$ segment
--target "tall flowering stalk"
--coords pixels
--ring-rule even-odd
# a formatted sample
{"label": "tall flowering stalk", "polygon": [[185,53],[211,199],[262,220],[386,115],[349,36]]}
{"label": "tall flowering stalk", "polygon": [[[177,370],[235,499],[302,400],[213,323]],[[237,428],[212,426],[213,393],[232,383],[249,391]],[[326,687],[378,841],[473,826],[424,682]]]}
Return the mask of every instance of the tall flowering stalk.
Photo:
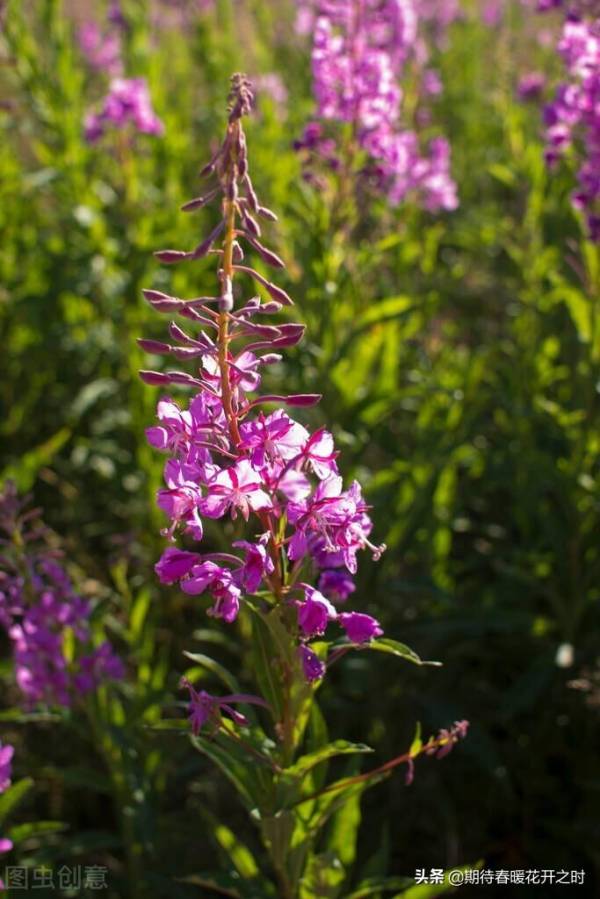
{"label": "tall flowering stalk", "polygon": [[[185,263],[212,256],[218,260],[216,295],[184,300],[152,289],[143,292],[156,311],[181,315],[196,328],[192,334],[173,321],[169,325],[170,342],[141,339],[138,343],[150,353],[197,361],[193,374],[175,370],[141,372],[144,382],[157,386],[185,385],[195,392],[186,408],[165,395],[158,404],[158,424],[146,432],[151,445],[166,453],[165,488],[158,492],[157,502],[170,521],[163,534],[174,541],[179,533],[197,544],[203,537],[203,519],[243,519],[250,533],[232,543],[231,551],[218,553],[168,546],[155,568],[163,584],[178,584],[187,595],[208,597],[208,614],[231,624],[242,613],[252,621],[254,665],[259,695],[238,691],[216,698],[184,679],[182,686],[189,690],[193,740],[198,749],[213,759],[233,782],[260,829],[277,879],[278,896],[312,895],[304,877],[315,862],[316,842],[324,824],[348,799],[414,756],[452,745],[465,728],[440,735],[438,742],[421,746],[369,774],[348,777],[323,787],[314,770],[333,755],[370,751],[366,747],[337,740],[301,755],[306,729],[315,730],[314,693],[329,667],[351,650],[374,649],[422,663],[408,647],[385,638],[377,620],[364,612],[342,610],[353,589],[358,553],[366,548],[377,560],[386,547],[372,542],[369,510],[357,481],[344,490],[332,434],[322,427],[311,433],[287,411],[314,405],[321,397],[311,394],[259,395],[263,367],[281,360],[279,350],[298,344],[305,329],[300,323],[264,324],[261,318],[293,304],[286,292],[245,260],[245,252],[252,252],[266,265],[280,270],[285,263],[263,243],[261,222],[276,221],[275,215],[260,202],[251,180],[242,118],[250,112],[253,98],[249,81],[239,73],[232,78],[226,138],[201,173],[213,180],[205,193],[183,205],[187,212],[218,202],[221,210],[209,235],[190,251],[167,249],[154,254],[165,264]],[[249,280],[262,295],[243,300],[239,284]],[[329,636],[333,628],[341,628],[342,637]],[[336,859],[319,864],[337,866]]]}
{"label": "tall flowering stalk", "polygon": [[551,169],[570,152],[575,156],[579,166],[577,175],[578,185],[572,196],[573,206],[584,214],[591,241],[600,244],[600,15],[583,16],[585,10],[582,5],[580,14],[572,12],[565,19],[558,47],[566,67],[567,79],[558,87],[554,100],[545,108],[546,139],[546,160]]}
{"label": "tall flowering stalk", "polygon": [[[379,187],[394,206],[411,195],[431,212],[456,209],[458,202],[455,185],[450,174],[450,146],[443,136],[434,137],[425,149],[417,131],[407,120],[402,83],[409,62],[416,63],[422,97],[439,93],[442,85],[436,72],[427,68],[428,50],[420,30],[432,24],[438,40],[457,10],[446,5],[435,13],[427,3],[422,10],[417,0],[320,0],[314,4],[314,35],[312,55],[313,86],[316,102],[317,120],[308,124],[296,147],[334,168],[342,168],[345,179],[350,174],[368,176],[369,183]],[[341,123],[350,129],[350,138],[342,141],[328,130],[327,122]],[[422,107],[417,118],[427,118],[427,111]],[[367,158],[361,162],[359,153]]]}
{"label": "tall flowering stalk", "polygon": [[164,132],[164,125],[153,109],[149,88],[146,79],[142,77],[124,77],[125,66],[123,56],[122,36],[128,27],[119,2],[112,2],[108,10],[106,30],[102,30],[96,21],[89,19],[79,28],[78,37],[81,50],[91,68],[110,77],[107,92],[98,106],[87,114],[84,121],[84,132],[87,142],[94,144],[111,131],[124,132],[126,138],[136,132],[160,137]]}
{"label": "tall flowering stalk", "polygon": [[[12,761],[14,753],[14,746],[0,742],[0,795],[6,792],[11,785],[12,767]],[[13,844],[11,840],[0,836],[0,856],[7,853],[13,848]],[[4,883],[0,878],[0,889],[4,889]]]}
{"label": "tall flowering stalk", "polygon": [[48,545],[48,532],[37,509],[29,509],[27,501],[18,496],[14,484],[8,482],[0,496],[0,624],[9,636],[13,652],[15,679],[25,706],[29,708],[42,704],[67,708],[108,679],[120,679],[123,675],[123,665],[107,640],[93,646],[89,617],[92,608],[89,602],[76,594],[69,578],[60,562],[60,552]]}

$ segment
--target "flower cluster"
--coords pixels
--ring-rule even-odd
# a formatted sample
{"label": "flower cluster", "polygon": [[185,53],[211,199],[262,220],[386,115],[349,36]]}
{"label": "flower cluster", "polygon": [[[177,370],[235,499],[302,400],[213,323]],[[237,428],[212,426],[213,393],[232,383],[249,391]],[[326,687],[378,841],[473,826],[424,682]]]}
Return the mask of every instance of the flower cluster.
{"label": "flower cluster", "polygon": [[136,132],[159,136],[164,132],[163,124],[154,111],[146,79],[142,77],[128,78],[124,76],[121,35],[127,26],[119,2],[112,2],[108,14],[108,26],[105,31],[93,20],[86,21],[78,31],[79,44],[90,66],[110,77],[109,88],[98,109],[87,114],[84,123],[85,138],[91,144],[101,139],[107,131],[131,129]]}
{"label": "flower cluster", "polygon": [[85,137],[88,142],[93,143],[97,141],[110,129],[126,129],[130,127],[138,132],[158,136],[163,135],[164,129],[162,121],[158,118],[153,109],[146,78],[119,78],[111,79],[109,90],[97,112],[89,113],[85,120]]}
{"label": "flower cluster", "polygon": [[585,214],[591,240],[600,243],[600,17],[587,19],[569,15],[564,24],[558,48],[567,69],[568,79],[557,88],[554,101],[545,108],[546,140],[545,159],[551,168],[572,148],[580,161],[578,173],[578,187],[572,196],[573,205]]}
{"label": "flower cluster", "polygon": [[114,77],[120,75],[122,71],[121,44],[121,36],[118,30],[103,31],[95,21],[89,20],[82,25],[78,32],[79,46],[89,65],[93,69],[107,74]]}
{"label": "flower cluster", "polygon": [[[12,760],[14,753],[14,746],[0,743],[0,794],[4,793],[11,785],[12,765]],[[0,837],[0,855],[7,853],[12,849],[13,845],[12,841],[6,838]],[[4,889],[4,884],[0,878],[0,889]]]}
{"label": "flower cluster", "polygon": [[436,737],[432,737],[424,744],[418,746],[414,755],[411,752],[406,760],[407,764],[407,771],[405,781],[407,786],[413,782],[414,778],[414,758],[421,754],[432,756],[439,760],[449,754],[458,742],[466,737],[469,727],[469,721],[464,719],[455,722],[450,728],[442,728]]}
{"label": "flower cluster", "polygon": [[223,712],[237,724],[244,726],[248,723],[247,718],[231,705],[241,703],[268,707],[267,703],[259,697],[249,694],[232,694],[219,697],[215,697],[205,691],[197,691],[187,678],[182,678],[180,686],[189,690],[190,699],[189,710],[193,734],[198,735],[201,729],[208,723],[212,724],[215,731],[219,729]]}
{"label": "flower cluster", "polygon": [[[319,120],[346,123],[351,126],[356,148],[366,154],[370,162],[366,169],[372,180],[380,184],[393,204],[399,203],[409,194],[417,195],[427,210],[454,209],[458,204],[455,185],[450,174],[450,147],[442,136],[430,142],[427,152],[423,152],[420,139],[415,130],[405,127],[402,121],[403,93],[400,82],[408,60],[415,61],[422,73],[421,82],[424,94],[437,94],[441,87],[438,75],[425,67],[429,53],[419,33],[419,25],[431,22],[431,8],[420,14],[416,0],[324,0],[316,5],[312,59],[313,83]],[[321,122],[310,122],[302,138],[295,145],[297,149],[324,158],[327,163],[337,165],[339,153],[331,138],[323,135]],[[449,22],[455,13],[451,3],[446,9]],[[306,9],[301,20],[305,28]]]}
{"label": "flower cluster", "polygon": [[545,12],[556,9],[561,9],[573,15],[582,15],[586,13],[592,13],[598,9],[597,0],[537,0],[537,10],[541,12]]}
{"label": "flower cluster", "polygon": [[[158,403],[158,424],[146,432],[152,446],[168,454],[164,472],[166,485],[156,499],[170,522],[164,533],[172,539],[178,530],[199,542],[203,535],[203,519],[241,518],[253,525],[253,539],[234,541],[231,553],[204,553],[168,546],[156,566],[159,579],[166,584],[178,583],[186,594],[210,596],[209,614],[232,623],[246,597],[255,595],[289,609],[295,621],[294,632],[306,679],[315,680],[323,676],[326,666],[309,644],[333,622],[341,626],[352,644],[360,644],[383,633],[376,620],[358,612],[338,613],[334,603],[345,601],[353,590],[358,551],[368,547],[377,559],[385,547],[370,542],[372,524],[358,482],[344,489],[332,435],[323,427],[311,432],[286,410],[316,404],[319,394],[257,395],[264,368],[280,360],[279,350],[296,345],[303,338],[304,326],[298,323],[264,324],[259,319],[293,304],[287,293],[244,261],[244,249],[254,250],[265,264],[282,269],[283,261],[263,244],[259,220],[274,221],[275,215],[260,203],[250,178],[241,117],[251,109],[252,93],[245,76],[234,76],[226,138],[203,172],[217,178],[206,194],[185,204],[184,211],[200,208],[221,197],[223,210],[209,236],[191,251],[165,250],[154,254],[165,264],[198,259],[213,253],[219,260],[219,295],[185,301],[155,290],[143,291],[147,300],[157,311],[180,315],[203,329],[192,336],[174,321],[168,328],[173,343],[141,339],[138,343],[149,352],[198,361],[195,373],[146,371],[140,374],[147,383],[158,385],[184,384],[194,388],[194,395],[185,409],[166,395]],[[236,275],[248,277],[269,296],[265,303],[257,295],[235,307],[233,284]],[[318,575],[319,590],[300,580],[309,569]],[[220,234],[225,235],[220,249],[212,247]],[[276,405],[273,412],[262,407]]]}
{"label": "flower cluster", "polygon": [[89,620],[91,609],[89,602],[75,594],[69,578],[57,560],[57,553],[47,547],[47,532],[40,519],[38,510],[27,511],[25,502],[19,498],[12,483],[8,483],[0,497],[0,545],[4,547],[0,562],[0,622],[12,642],[16,682],[28,707],[41,703],[69,707],[77,696],[89,692],[106,679],[123,677],[123,665],[108,642],[92,647]]}
{"label": "flower cluster", "polygon": [[207,12],[214,4],[214,0],[156,0],[151,9],[151,20],[154,26],[159,29],[179,29],[191,27],[198,15]]}

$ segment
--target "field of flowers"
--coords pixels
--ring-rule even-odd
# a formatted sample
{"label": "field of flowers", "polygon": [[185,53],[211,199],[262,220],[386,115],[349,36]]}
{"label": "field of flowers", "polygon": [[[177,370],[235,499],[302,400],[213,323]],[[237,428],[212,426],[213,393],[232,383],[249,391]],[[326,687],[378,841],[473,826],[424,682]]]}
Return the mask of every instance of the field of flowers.
{"label": "field of flowers", "polygon": [[[600,888],[600,645],[600,5],[598,0],[0,0],[0,896],[166,899],[225,896],[241,899],[430,899],[455,890],[470,897],[537,888],[539,895],[596,897]],[[568,878],[554,886],[546,871]]]}

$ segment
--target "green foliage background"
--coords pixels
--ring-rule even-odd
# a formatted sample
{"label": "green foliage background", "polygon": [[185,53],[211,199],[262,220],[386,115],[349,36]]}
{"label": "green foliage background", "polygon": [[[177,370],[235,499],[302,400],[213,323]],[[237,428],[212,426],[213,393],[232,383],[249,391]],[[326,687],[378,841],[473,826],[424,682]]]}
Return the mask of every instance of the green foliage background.
{"label": "green foliage background", "polygon": [[[45,508],[47,520],[65,541],[72,573],[105,610],[97,619],[128,654],[131,677],[121,696],[99,696],[89,722],[19,715],[6,659],[1,738],[18,744],[18,769],[36,781],[21,805],[22,857],[34,862],[82,858],[110,864],[114,894],[129,897],[143,870],[149,878],[140,896],[204,896],[201,887],[175,886],[170,878],[193,875],[219,851],[223,864],[247,870],[238,836],[259,851],[225,781],[175,733],[152,731],[187,664],[181,651],[206,652],[245,673],[235,629],[207,628],[201,606],[155,583],[152,567],[162,544],[153,498],[163,461],[144,444],[158,394],[136,378],[147,362],[134,338],[163,336],[165,324],[143,304],[141,287],[169,288],[181,296],[210,292],[215,276],[209,264],[167,273],[151,257],[161,246],[189,246],[209,228],[211,212],[182,216],[178,206],[197,192],[197,173],[222,129],[228,77],[236,69],[256,77],[278,72],[290,96],[281,106],[259,89],[256,115],[247,127],[251,169],[259,194],[280,216],[276,250],[290,263],[285,282],[308,329],[307,339],[271,376],[281,387],[325,393],[313,420],[335,430],[345,476],[359,476],[373,505],[377,536],[389,546],[380,564],[363,559],[355,606],[378,615],[387,632],[445,667],[414,668],[359,652],[330,673],[321,695],[330,735],[371,743],[382,761],[406,750],[418,719],[427,733],[464,716],[473,723],[469,739],[445,762],[421,761],[410,789],[399,775],[363,798],[358,864],[364,876],[413,876],[416,867],[451,867],[484,858],[486,868],[586,868],[589,883],[576,894],[592,896],[600,865],[598,804],[600,555],[598,546],[600,341],[598,331],[600,259],[570,207],[574,165],[549,174],[544,167],[539,105],[516,100],[518,76],[537,66],[553,85],[561,73],[556,53],[535,40],[541,21],[509,1],[502,25],[487,29],[471,3],[435,59],[445,85],[434,114],[450,138],[461,208],[432,218],[409,204],[391,210],[383,198],[349,209],[346,228],[336,218],[344,186],[334,179],[320,192],[305,182],[292,143],[313,111],[308,45],[293,31],[294,5],[273,0],[216,1],[187,31],[153,29],[146,0],[127,0],[127,75],[145,75],[166,136],[85,145],[82,118],[107,87],[101,75],[89,73],[74,39],[74,21],[84,9],[54,0],[8,1],[1,35],[0,187],[0,480],[11,476]],[[558,647],[574,646],[573,666],[556,665]],[[216,546],[232,538],[218,526],[208,535]]]}

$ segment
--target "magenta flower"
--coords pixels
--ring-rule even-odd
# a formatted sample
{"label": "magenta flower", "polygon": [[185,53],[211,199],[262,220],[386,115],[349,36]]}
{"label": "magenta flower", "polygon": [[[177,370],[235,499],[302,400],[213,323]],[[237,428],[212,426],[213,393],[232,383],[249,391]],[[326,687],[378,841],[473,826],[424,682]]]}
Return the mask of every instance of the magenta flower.
{"label": "magenta flower", "polygon": [[172,521],[172,525],[166,533],[171,536],[178,524],[182,523],[185,530],[190,532],[197,539],[202,539],[203,533],[202,523],[198,513],[202,497],[200,489],[195,481],[186,477],[190,473],[185,465],[172,458],[165,465],[165,479],[167,483],[167,489],[160,489],[157,496],[157,503]]}
{"label": "magenta flower", "polygon": [[578,186],[571,197],[573,206],[584,213],[590,238],[595,242],[600,242],[600,147],[600,18],[592,15],[589,20],[572,15],[565,20],[558,48],[567,69],[567,80],[558,87],[554,101],[545,108],[546,140],[545,160],[552,169],[566,154],[570,148],[579,165],[578,176]]}
{"label": "magenta flower", "polygon": [[255,511],[272,508],[272,502],[267,493],[263,490],[260,475],[247,460],[242,459],[236,465],[219,472],[213,480],[207,484],[207,495],[200,502],[201,512],[211,518],[220,518],[230,509],[232,518],[236,517],[238,508],[247,522],[251,511]]}
{"label": "magenta flower", "polygon": [[352,593],[356,590],[356,586],[352,578],[348,572],[341,569],[327,569],[321,572],[318,583],[318,587],[321,592],[335,602],[345,602]]}
{"label": "magenta flower", "polygon": [[[323,633],[338,614],[327,594],[303,582],[304,569],[314,569],[331,598],[346,599],[354,589],[353,580],[339,568],[356,571],[358,550],[369,549],[377,559],[385,547],[370,543],[372,524],[357,481],[344,490],[332,434],[323,426],[312,433],[286,410],[314,405],[321,398],[315,394],[259,394],[262,367],[280,360],[278,350],[300,342],[305,326],[292,322],[265,325],[263,317],[293,303],[287,293],[243,261],[245,249],[256,253],[264,263],[278,270],[284,262],[262,242],[262,222],[275,220],[275,214],[260,204],[248,173],[246,147],[240,120],[251,106],[251,93],[244,76],[235,76],[225,141],[203,172],[217,177],[206,192],[183,205],[186,213],[220,199],[224,213],[205,240],[192,250],[167,249],[155,255],[167,265],[204,258],[212,249],[218,260],[218,295],[184,300],[156,290],[144,290],[145,299],[159,312],[178,314],[198,327],[192,336],[174,321],[168,327],[171,343],[140,339],[140,345],[151,353],[193,362],[193,373],[170,369],[140,373],[148,385],[184,385],[195,393],[187,408],[165,396],[157,406],[158,424],[146,432],[152,446],[170,455],[164,470],[166,486],[157,492],[157,502],[172,521],[165,534],[173,538],[178,527],[201,541],[203,518],[239,517],[252,524],[254,539],[234,540],[231,552],[199,554],[171,547],[164,552],[155,569],[162,583],[178,583],[187,595],[207,594],[213,599],[208,614],[233,622],[245,598],[255,613],[266,604],[296,606],[297,628],[290,623],[290,639],[298,650],[308,680],[322,677],[326,666],[304,642]],[[248,278],[270,297],[265,302],[258,296],[235,303],[233,279]],[[367,616],[348,624],[364,641],[378,634],[376,622],[369,631]],[[208,700],[197,701],[196,726],[208,715]],[[305,593],[301,602],[293,599],[300,583]],[[266,403],[280,406],[267,415],[261,408]],[[224,231],[221,250],[214,245]],[[393,25],[401,30],[400,18]]]}
{"label": "magenta flower", "polygon": [[259,539],[257,543],[251,543],[247,541],[237,541],[233,543],[234,547],[246,550],[246,560],[236,574],[236,578],[242,585],[248,593],[256,593],[264,577],[273,573],[274,565],[268,551],[269,534],[265,533]]}
{"label": "magenta flower", "polygon": [[307,681],[311,683],[322,678],[325,674],[326,668],[325,664],[321,661],[314,651],[304,644],[300,644],[298,650],[303,669],[304,675]]}
{"label": "magenta flower", "polygon": [[171,584],[179,580],[190,572],[193,567],[201,560],[197,553],[184,551],[174,547],[168,547],[154,567],[161,583],[167,584]]}
{"label": "magenta flower", "polygon": [[517,87],[517,96],[522,101],[531,101],[539,98],[543,91],[546,84],[546,78],[544,74],[540,72],[534,71],[523,74],[520,78]]}
{"label": "magenta flower", "polygon": [[131,128],[135,131],[156,136],[163,135],[164,126],[153,110],[146,80],[142,78],[114,78],[110,84],[109,91],[105,98],[99,111],[88,115],[85,121],[85,137],[88,142],[95,143],[109,130]]}
{"label": "magenta flower", "polygon": [[305,462],[321,481],[339,473],[335,460],[338,454],[335,450],[333,438],[323,427],[308,437],[295,461]]}
{"label": "magenta flower", "polygon": [[302,447],[310,438],[307,430],[289,417],[283,410],[278,410],[267,417],[261,414],[256,420],[241,424],[240,430],[241,438],[240,448],[250,450],[250,457],[253,465],[258,468],[262,468],[268,461],[273,462],[289,461],[297,457]]}
{"label": "magenta flower", "polygon": [[104,72],[110,76],[118,76],[122,73],[121,46],[121,40],[118,32],[112,31],[104,33],[96,22],[90,21],[83,24],[78,31],[78,40],[80,48],[91,68]]}
{"label": "magenta flower", "polygon": [[197,691],[188,679],[182,678],[180,686],[189,690],[190,696],[189,710],[193,733],[197,736],[206,723],[214,724],[214,733],[219,729],[221,720],[221,712],[226,713],[238,726],[247,726],[248,722],[244,715],[232,708],[232,703],[243,703],[257,705],[268,708],[268,704],[264,700],[257,696],[249,694],[235,694],[219,697],[213,696],[205,691]]}
{"label": "magenta flower", "polygon": [[308,638],[324,634],[329,621],[337,619],[337,613],[333,605],[318,591],[308,585],[304,585],[305,599],[298,604],[298,624],[304,636]]}
{"label": "magenta flower", "polygon": [[214,603],[208,611],[209,615],[223,619],[228,623],[234,621],[238,614],[241,591],[234,581],[233,576],[230,570],[219,566],[213,562],[209,560],[200,563],[192,568],[189,575],[181,584],[182,589],[189,595],[198,595],[207,591],[211,593]]}
{"label": "magenta flower", "polygon": [[[394,205],[412,194],[430,211],[455,209],[458,204],[455,186],[450,173],[448,143],[444,141],[444,152],[434,140],[427,151],[421,146],[417,133],[403,124],[403,93],[400,83],[409,59],[420,67],[425,66],[428,56],[427,46],[419,32],[419,25],[434,22],[438,45],[442,43],[445,30],[458,13],[455,3],[445,2],[443,11],[437,2],[421,4],[414,0],[336,0],[315,6],[312,61],[313,83],[318,115],[321,120],[351,123],[358,147],[370,156],[370,163],[363,168],[372,185],[378,183]],[[297,149],[322,159],[328,167],[336,168],[341,164],[332,139],[324,134],[320,122],[312,122],[307,127],[302,139],[295,144]],[[440,94],[441,82],[429,69],[424,69],[422,81],[423,97]]]}
{"label": "magenta flower", "polygon": [[363,613],[353,612],[339,614],[338,620],[345,631],[348,638],[352,643],[360,644],[371,640],[376,637],[383,635],[383,631],[377,620],[371,616]]}
{"label": "magenta flower", "polygon": [[14,747],[8,744],[3,745],[0,740],[0,793],[5,792],[11,784],[12,762],[14,751]]}
{"label": "magenta flower", "polygon": [[[14,753],[14,746],[0,743],[0,794],[6,791],[11,786],[12,760]],[[0,855],[5,854],[13,848],[13,844],[11,840],[0,837]],[[0,890],[5,888],[2,879],[0,879]]]}
{"label": "magenta flower", "polygon": [[[38,510],[29,511],[19,498],[13,484],[8,483],[0,497],[0,540],[8,549],[2,560],[3,571],[0,576],[0,623],[5,629],[12,644],[15,678],[27,708],[41,703],[70,707],[75,700],[108,680],[122,678],[124,671],[123,665],[108,642],[96,648],[91,647],[90,604],[75,593],[67,574],[55,559],[56,551],[44,543],[46,532]],[[9,761],[12,754],[5,747],[0,753],[0,781],[7,779],[2,763]],[[29,582],[26,590],[22,571],[27,569]],[[69,643],[69,659],[67,663],[67,639]]]}

